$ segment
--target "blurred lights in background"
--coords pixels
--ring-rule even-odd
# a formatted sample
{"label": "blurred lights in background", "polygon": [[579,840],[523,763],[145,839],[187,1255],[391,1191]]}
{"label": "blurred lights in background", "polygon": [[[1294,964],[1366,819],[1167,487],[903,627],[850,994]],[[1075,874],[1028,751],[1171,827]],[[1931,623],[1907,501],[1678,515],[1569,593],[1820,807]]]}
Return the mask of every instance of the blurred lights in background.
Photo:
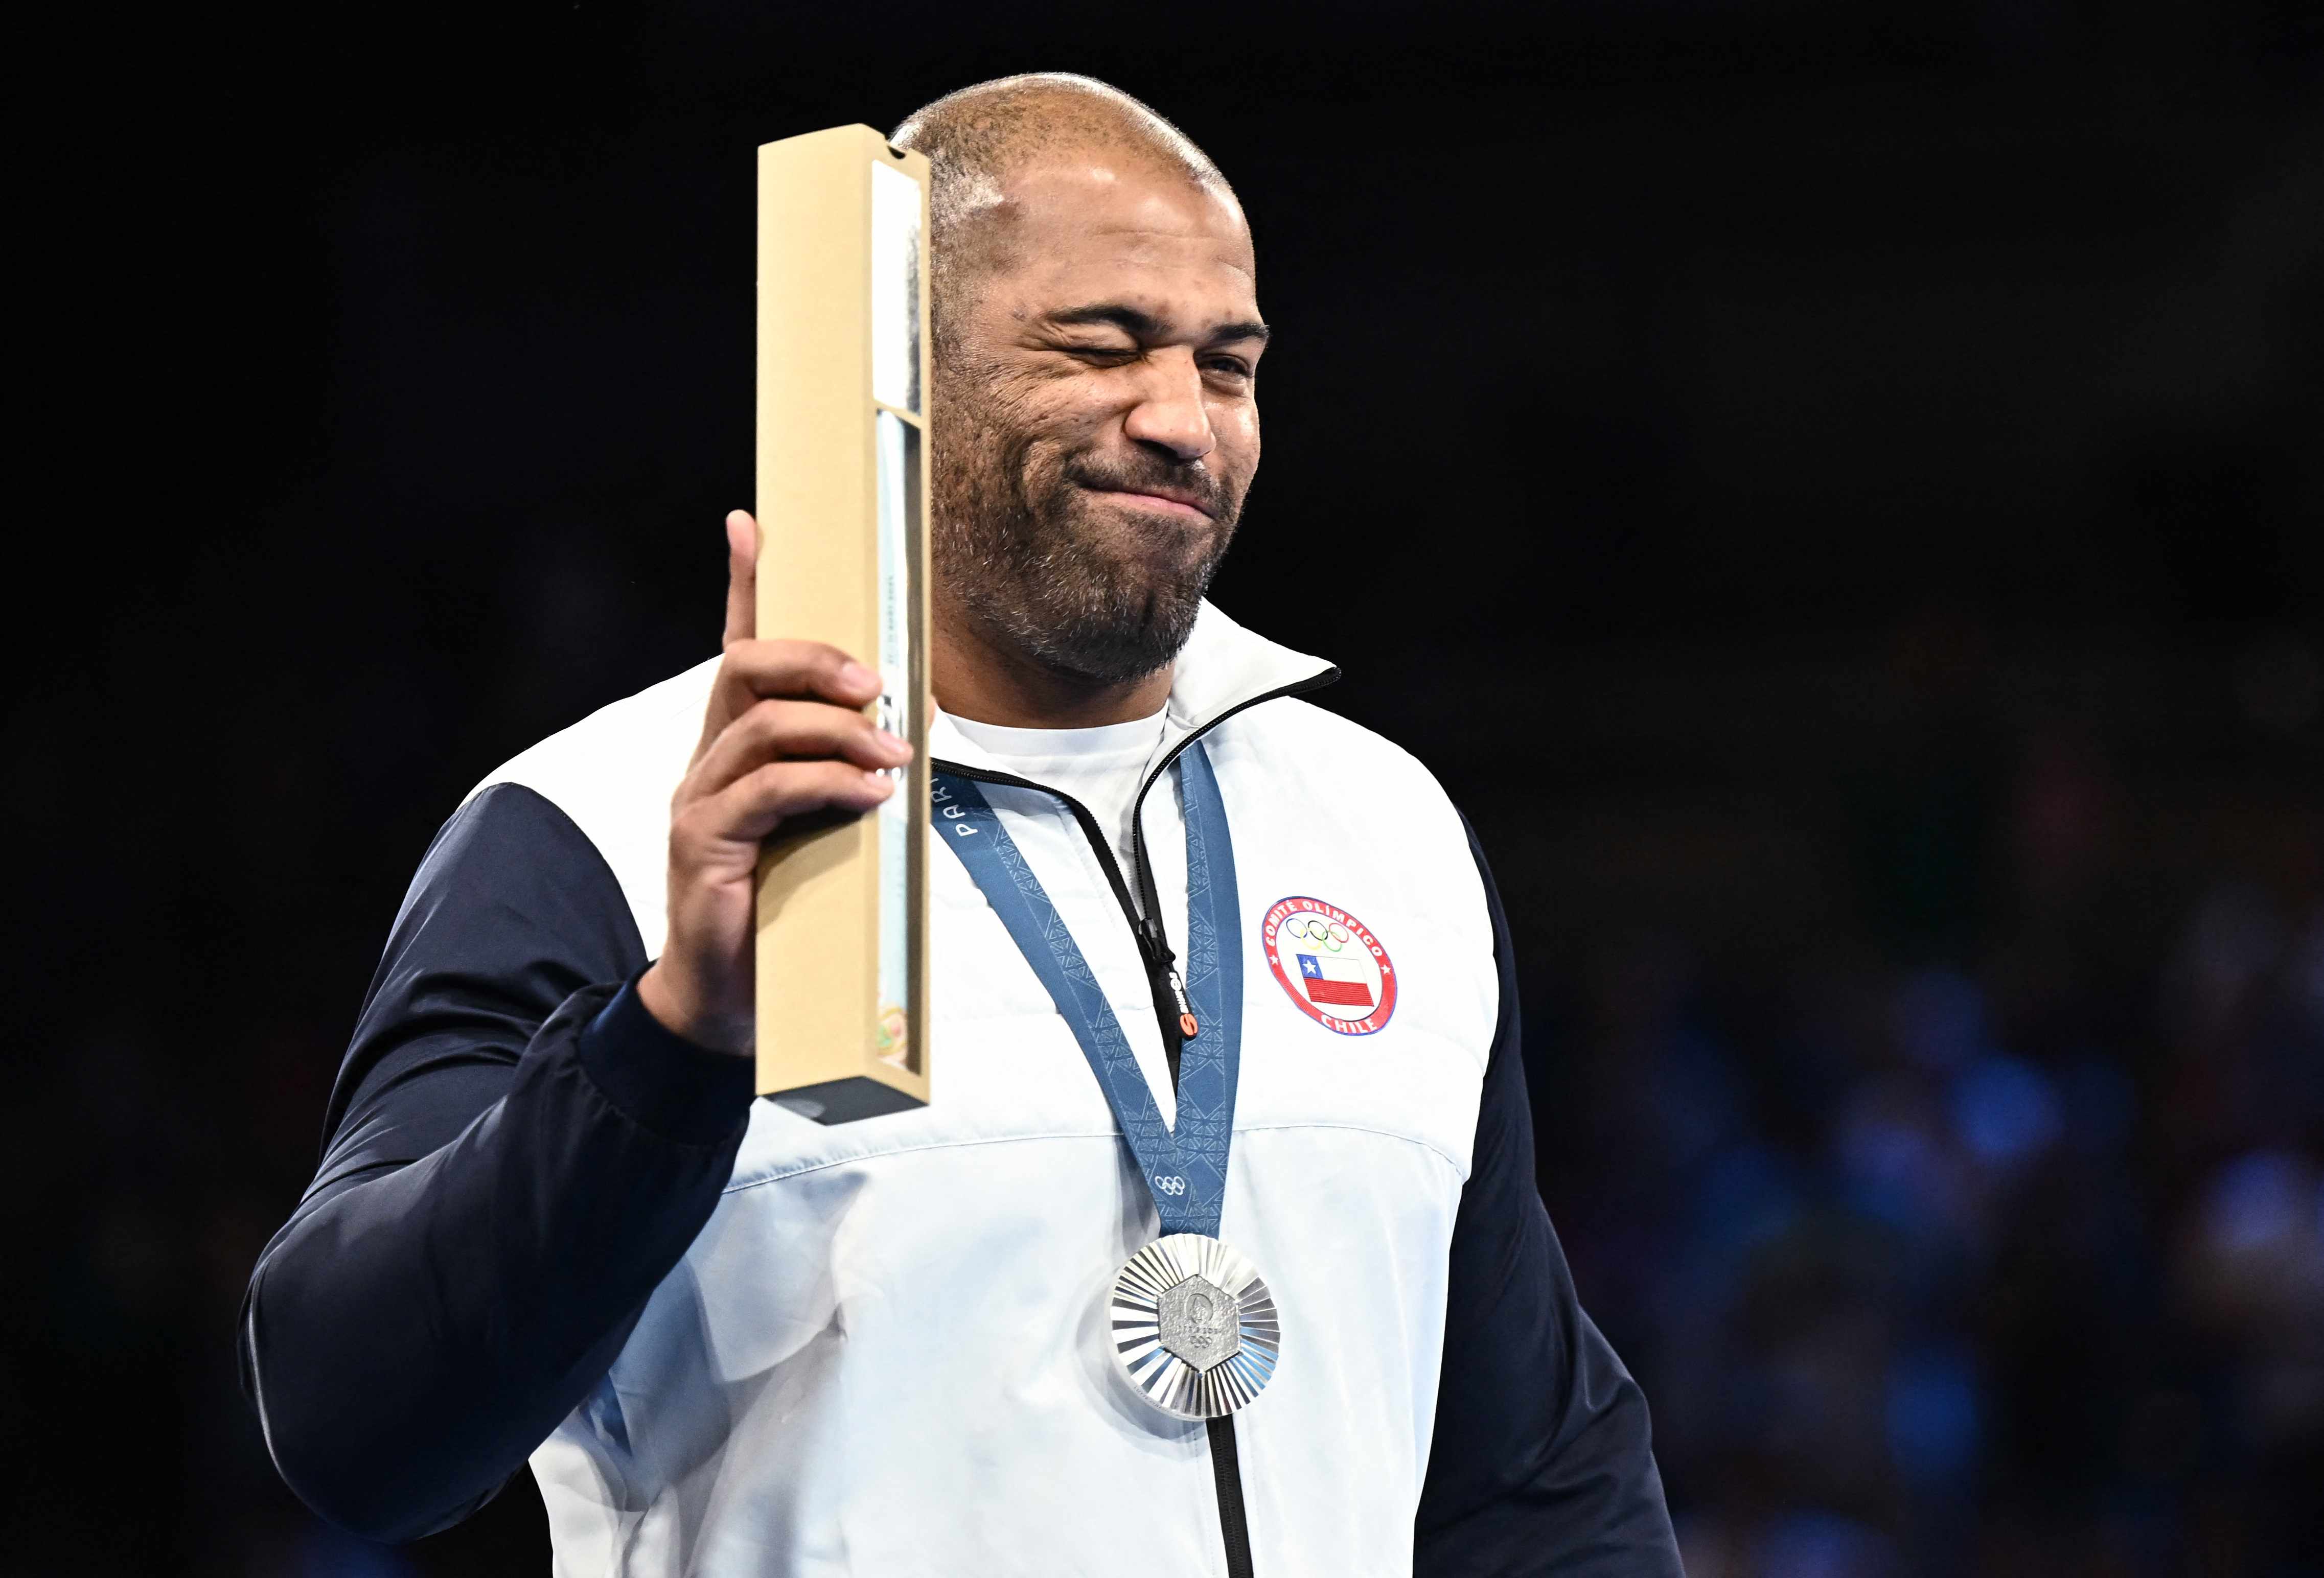
{"label": "blurred lights in background", "polygon": [[[2324,110],[2312,5],[2244,0],[2109,6],[1987,3],[1362,7],[1347,19],[1244,6],[1216,57],[1163,48],[1134,9],[927,7],[872,29],[856,9],[705,4],[454,18],[307,12],[172,11],[89,47],[105,83],[48,117],[39,189],[96,198],[25,254],[59,270],[23,330],[69,343],[26,386],[98,433],[38,542],[88,556],[14,619],[5,794],[23,930],[0,1212],[19,1273],[0,1305],[0,1567],[227,1578],[439,1578],[540,1569],[540,1500],[521,1481],[466,1527],[392,1553],[321,1529],[275,1479],[234,1380],[230,1331],[251,1262],[309,1177],[333,1069],[402,888],[440,817],[513,750],[706,653],[724,574],[716,521],[750,492],[750,146],[807,127],[894,114],[973,77],[1060,62],[1116,79],[1179,118],[1237,180],[1266,259],[1268,462],[1217,595],[1231,614],[1348,671],[1324,701],[1414,750],[1476,822],[1517,929],[1545,1192],[1591,1308],[1645,1383],[1692,1578],[2315,1578],[2324,1566]],[[127,185],[120,174],[189,143],[224,153]],[[164,241],[173,298],[146,311]]]}

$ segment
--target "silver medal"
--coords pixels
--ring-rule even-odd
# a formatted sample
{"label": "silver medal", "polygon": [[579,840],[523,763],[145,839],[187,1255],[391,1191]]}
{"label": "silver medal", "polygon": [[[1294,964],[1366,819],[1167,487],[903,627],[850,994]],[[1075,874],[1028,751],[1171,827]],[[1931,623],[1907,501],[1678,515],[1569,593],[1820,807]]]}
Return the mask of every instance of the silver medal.
{"label": "silver medal", "polygon": [[1116,1358],[1131,1384],[1157,1407],[1182,1419],[1205,1419],[1224,1416],[1247,1405],[1267,1386],[1276,1366],[1280,1337],[1277,1308],[1264,1280],[1249,1260],[1215,1239],[1194,1232],[1163,1237],[1141,1250],[1122,1267],[1111,1285],[1110,1312]]}

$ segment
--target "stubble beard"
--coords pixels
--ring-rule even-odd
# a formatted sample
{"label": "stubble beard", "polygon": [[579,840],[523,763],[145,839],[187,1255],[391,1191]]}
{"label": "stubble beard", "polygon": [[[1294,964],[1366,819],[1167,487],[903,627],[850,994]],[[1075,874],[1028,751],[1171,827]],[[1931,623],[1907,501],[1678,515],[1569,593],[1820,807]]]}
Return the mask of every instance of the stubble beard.
{"label": "stubble beard", "polygon": [[[1200,604],[1234,533],[1241,496],[1204,468],[1147,456],[1103,466],[1081,454],[1038,469],[1032,463],[1035,441],[987,384],[944,390],[945,435],[932,459],[932,549],[939,588],[987,635],[1054,674],[1094,685],[1123,684],[1152,675],[1175,660],[1191,634]],[[1201,522],[1163,522],[1148,530],[1176,534],[1158,554],[1126,552],[1117,523],[1101,520],[1084,486],[1141,484],[1193,488],[1204,494],[1215,516]]]}

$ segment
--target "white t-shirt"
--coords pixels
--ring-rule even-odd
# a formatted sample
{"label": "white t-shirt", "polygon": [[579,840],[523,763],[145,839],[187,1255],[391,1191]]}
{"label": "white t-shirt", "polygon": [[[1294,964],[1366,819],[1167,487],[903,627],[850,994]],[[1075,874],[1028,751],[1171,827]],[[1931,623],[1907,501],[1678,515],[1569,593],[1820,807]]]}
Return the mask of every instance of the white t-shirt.
{"label": "white t-shirt", "polygon": [[[1065,807],[1028,812],[1005,803],[995,808],[1071,932],[1110,1002],[1166,1122],[1176,1121],[1176,1100],[1144,959],[1086,836]],[[1167,712],[1159,711],[1147,718],[1085,729],[1010,728],[945,715],[947,722],[1004,771],[1070,796],[1088,809],[1106,835],[1134,906],[1141,902],[1132,857],[1132,809],[1138,789],[1162,750]],[[1165,931],[1175,949],[1185,947],[1186,892],[1183,813],[1172,784],[1167,780],[1148,793],[1143,811],[1148,853],[1158,895]]]}
{"label": "white t-shirt", "polygon": [[947,716],[956,728],[1013,774],[1066,793],[1087,807],[1107,835],[1134,900],[1138,896],[1131,853],[1133,799],[1161,745],[1167,712],[1159,709],[1148,717],[1119,724],[1074,729],[1017,728]]}

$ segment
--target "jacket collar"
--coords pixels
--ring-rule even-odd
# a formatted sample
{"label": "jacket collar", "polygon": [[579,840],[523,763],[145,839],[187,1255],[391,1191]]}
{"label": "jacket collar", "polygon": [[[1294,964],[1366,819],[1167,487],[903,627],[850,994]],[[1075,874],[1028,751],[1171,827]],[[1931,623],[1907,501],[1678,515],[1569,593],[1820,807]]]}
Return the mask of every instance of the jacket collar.
{"label": "jacket collar", "polygon": [[[1167,707],[1163,743],[1157,759],[1167,760],[1187,738],[1204,732],[1228,715],[1263,699],[1321,687],[1338,679],[1341,671],[1329,662],[1267,640],[1233,621],[1205,599],[1187,643],[1177,659]],[[929,733],[929,752],[936,761],[974,770],[1001,771],[999,764],[956,727],[949,716],[936,713]]]}

